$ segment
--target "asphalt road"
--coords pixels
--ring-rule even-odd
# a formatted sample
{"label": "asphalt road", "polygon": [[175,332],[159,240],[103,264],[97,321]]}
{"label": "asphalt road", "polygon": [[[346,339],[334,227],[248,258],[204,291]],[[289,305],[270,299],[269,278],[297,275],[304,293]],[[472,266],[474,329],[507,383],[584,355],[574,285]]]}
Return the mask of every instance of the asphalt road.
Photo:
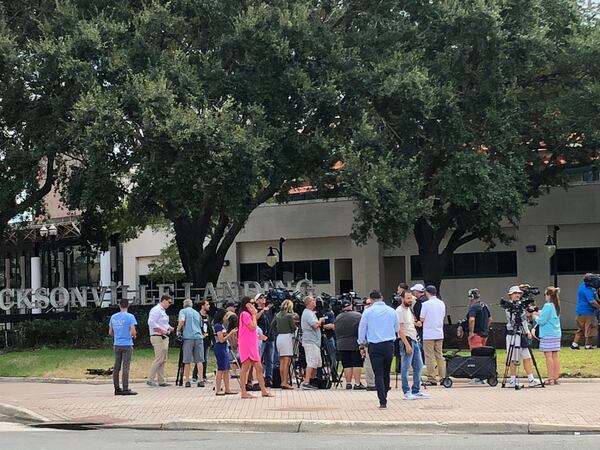
{"label": "asphalt road", "polygon": [[294,449],[298,448],[315,449],[350,449],[385,448],[446,449],[450,448],[498,450],[527,449],[559,450],[597,448],[599,437],[595,435],[423,435],[416,436],[398,435],[283,433],[239,433],[182,431],[99,430],[77,431],[68,431],[41,429],[33,429],[20,425],[8,423],[0,423],[0,448],[8,450],[78,450],[82,449],[91,450],[99,449],[148,450],[152,449],[169,450],[195,448],[210,449],[239,448],[243,447],[261,449]]}

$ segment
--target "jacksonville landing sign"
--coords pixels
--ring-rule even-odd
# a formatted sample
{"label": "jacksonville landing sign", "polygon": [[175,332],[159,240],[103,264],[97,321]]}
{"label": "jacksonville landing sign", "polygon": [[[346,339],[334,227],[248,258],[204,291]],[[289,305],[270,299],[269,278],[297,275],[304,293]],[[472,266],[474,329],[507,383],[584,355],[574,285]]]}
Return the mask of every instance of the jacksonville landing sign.
{"label": "jacksonville landing sign", "polygon": [[[41,287],[34,290],[30,289],[16,289],[8,288],[0,290],[0,310],[8,311],[15,307],[21,310],[42,310],[52,307],[56,309],[86,307],[107,307],[117,304],[118,293],[121,293],[121,298],[129,298],[132,305],[154,305],[163,294],[172,293],[175,289],[174,284],[157,284],[157,289],[152,290],[150,298],[147,285],[141,285],[138,290],[130,290],[129,286],[112,284],[111,286],[90,287],[86,286],[69,288],[61,287],[50,289],[46,287]],[[241,295],[252,295],[258,292],[263,292],[273,287],[306,293],[313,291],[312,280],[304,279],[297,282],[295,288],[290,281],[286,285],[279,280],[274,283],[266,282],[262,285],[257,282],[245,282],[241,285],[236,282],[222,282],[216,287],[210,282],[203,288],[194,288],[192,283],[181,283],[184,293],[182,299],[188,298],[197,300],[204,299],[210,299],[217,302],[221,302],[230,299],[237,301]]]}

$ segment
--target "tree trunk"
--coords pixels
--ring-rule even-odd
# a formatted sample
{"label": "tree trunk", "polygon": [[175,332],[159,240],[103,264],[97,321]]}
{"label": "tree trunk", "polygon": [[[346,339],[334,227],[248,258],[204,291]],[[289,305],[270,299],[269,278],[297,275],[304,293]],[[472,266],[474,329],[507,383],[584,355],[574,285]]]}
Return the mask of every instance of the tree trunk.
{"label": "tree trunk", "polygon": [[423,275],[423,279],[425,286],[432,285],[436,287],[440,293],[441,289],[441,285],[448,261],[446,257],[438,253],[437,248],[433,251],[428,251],[423,253],[419,252]]}

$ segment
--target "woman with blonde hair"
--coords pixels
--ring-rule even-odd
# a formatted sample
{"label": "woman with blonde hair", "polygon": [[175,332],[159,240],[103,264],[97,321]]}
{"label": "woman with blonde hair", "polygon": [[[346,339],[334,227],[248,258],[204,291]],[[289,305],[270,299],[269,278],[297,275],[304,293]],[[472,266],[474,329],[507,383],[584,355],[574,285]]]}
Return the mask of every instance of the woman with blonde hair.
{"label": "woman with blonde hair", "polygon": [[560,364],[558,354],[561,346],[561,342],[560,307],[560,288],[554,287],[548,287],[545,291],[545,303],[542,309],[537,315],[535,319],[539,327],[540,345],[540,350],[544,353],[547,367],[548,385],[557,385],[560,374]]}
{"label": "woman with blonde hair", "polygon": [[281,389],[294,389],[289,383],[289,372],[291,361],[293,354],[293,336],[296,329],[296,325],[294,321],[293,302],[290,300],[285,300],[281,305],[280,310],[272,321],[271,328],[277,335],[276,345],[280,358],[280,363],[279,367],[281,379]]}

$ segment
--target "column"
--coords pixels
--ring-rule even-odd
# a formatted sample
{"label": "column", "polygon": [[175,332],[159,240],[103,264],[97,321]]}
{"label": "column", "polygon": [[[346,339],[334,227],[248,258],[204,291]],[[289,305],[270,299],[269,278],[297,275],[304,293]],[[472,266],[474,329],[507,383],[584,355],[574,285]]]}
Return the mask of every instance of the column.
{"label": "column", "polygon": [[[100,287],[111,287],[111,254],[110,250],[108,250],[101,252],[100,257]],[[111,297],[112,293],[106,291],[101,307],[104,308],[109,307],[111,303]]]}
{"label": "column", "polygon": [[[41,258],[36,251],[36,256],[32,256],[30,261],[31,265],[31,279],[32,299],[35,301],[33,294],[35,290],[42,287],[42,265]],[[33,314],[41,314],[42,311],[41,308],[35,308],[31,309]]]}

